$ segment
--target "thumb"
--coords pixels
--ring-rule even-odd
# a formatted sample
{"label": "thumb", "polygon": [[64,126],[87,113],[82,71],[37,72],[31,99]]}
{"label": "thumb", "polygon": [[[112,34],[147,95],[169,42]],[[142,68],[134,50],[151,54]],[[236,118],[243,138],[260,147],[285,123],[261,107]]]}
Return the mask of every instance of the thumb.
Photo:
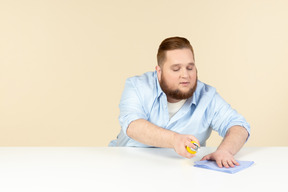
{"label": "thumb", "polygon": [[210,155],[207,155],[203,157],[200,161],[209,160],[210,160]]}
{"label": "thumb", "polygon": [[195,136],[191,135],[190,134],[189,138],[191,141],[195,141],[199,146],[200,148],[200,142],[199,141]]}

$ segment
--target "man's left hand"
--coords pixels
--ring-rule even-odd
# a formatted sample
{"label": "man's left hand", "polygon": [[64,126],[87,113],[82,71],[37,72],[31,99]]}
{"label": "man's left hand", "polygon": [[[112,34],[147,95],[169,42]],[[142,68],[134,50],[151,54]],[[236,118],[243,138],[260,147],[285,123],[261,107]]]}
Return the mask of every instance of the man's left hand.
{"label": "man's left hand", "polygon": [[238,166],[239,164],[234,158],[232,154],[225,150],[218,150],[213,153],[207,155],[202,158],[201,161],[204,160],[212,160],[216,161],[217,164],[221,169],[223,166],[227,168],[232,167]]}

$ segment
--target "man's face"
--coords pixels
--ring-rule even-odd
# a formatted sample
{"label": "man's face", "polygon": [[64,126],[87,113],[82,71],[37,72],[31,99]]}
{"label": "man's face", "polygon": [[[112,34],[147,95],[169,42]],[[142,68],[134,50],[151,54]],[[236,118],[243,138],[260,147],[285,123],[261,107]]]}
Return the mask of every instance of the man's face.
{"label": "man's face", "polygon": [[163,64],[162,67],[156,66],[157,74],[160,85],[163,91],[167,96],[167,100],[172,103],[177,102],[183,99],[187,99],[192,96],[196,89],[197,83],[197,71],[194,60],[193,55],[190,49],[179,49],[168,51],[166,53],[166,59]]}

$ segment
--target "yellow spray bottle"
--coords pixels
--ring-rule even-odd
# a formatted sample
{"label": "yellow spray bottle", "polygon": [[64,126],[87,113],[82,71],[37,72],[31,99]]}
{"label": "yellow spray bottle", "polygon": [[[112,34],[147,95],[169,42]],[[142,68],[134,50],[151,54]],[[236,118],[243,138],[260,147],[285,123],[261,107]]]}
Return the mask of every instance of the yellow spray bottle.
{"label": "yellow spray bottle", "polygon": [[196,141],[192,141],[190,142],[196,146],[196,149],[191,148],[187,146],[186,147],[187,151],[192,154],[196,154],[199,148],[200,148],[198,143]]}

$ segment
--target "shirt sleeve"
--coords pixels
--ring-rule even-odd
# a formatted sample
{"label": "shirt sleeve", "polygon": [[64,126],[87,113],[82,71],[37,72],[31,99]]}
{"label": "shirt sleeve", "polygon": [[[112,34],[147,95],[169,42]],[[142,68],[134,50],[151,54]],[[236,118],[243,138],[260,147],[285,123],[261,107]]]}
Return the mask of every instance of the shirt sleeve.
{"label": "shirt sleeve", "polygon": [[143,103],[141,96],[141,95],[138,90],[133,81],[134,80],[136,80],[132,78],[126,80],[125,86],[122,95],[119,106],[120,111],[119,120],[123,133],[127,136],[126,132],[129,125],[132,121],[139,119],[143,119],[147,120],[147,115],[144,110]]}
{"label": "shirt sleeve", "polygon": [[242,115],[241,115],[234,109],[217,93],[215,93],[215,95],[212,100],[210,106],[209,106],[211,111],[210,116],[211,114],[211,122],[210,127],[214,130],[218,132],[218,133],[221,137],[225,137],[226,134],[229,128],[236,125],[244,127],[247,131],[249,135],[248,136],[247,141],[250,136],[250,126],[249,124]]}

